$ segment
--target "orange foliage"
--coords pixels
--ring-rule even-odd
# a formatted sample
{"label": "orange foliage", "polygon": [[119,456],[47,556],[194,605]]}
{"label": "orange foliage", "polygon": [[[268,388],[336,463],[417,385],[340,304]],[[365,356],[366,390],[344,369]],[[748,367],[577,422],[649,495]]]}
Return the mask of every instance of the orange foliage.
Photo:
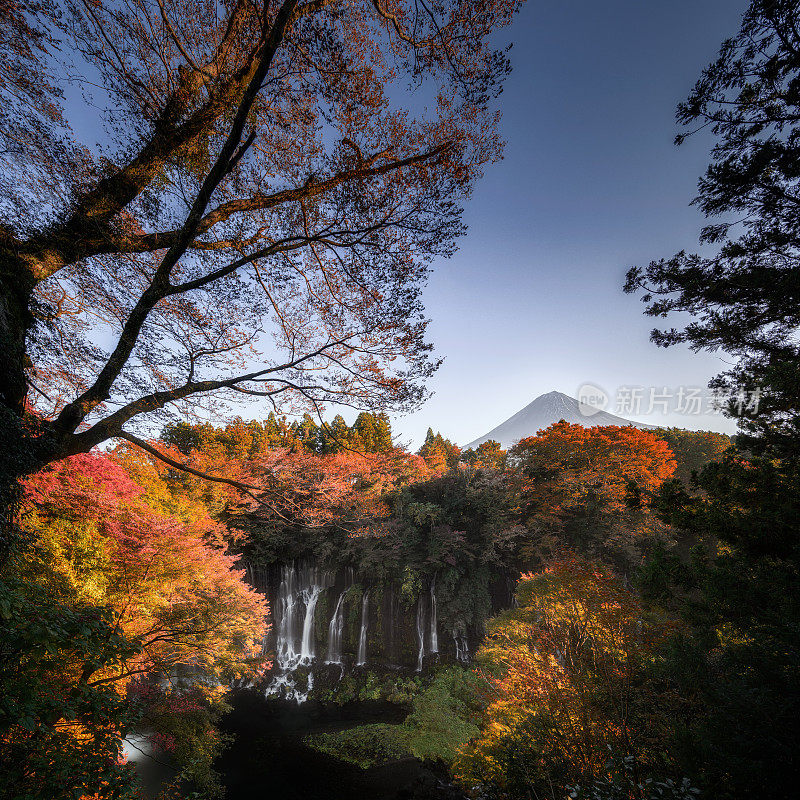
{"label": "orange foliage", "polygon": [[[387,492],[405,485],[427,479],[431,473],[422,457],[396,449],[378,453],[367,453],[348,450],[322,455],[300,448],[275,447],[260,449],[248,458],[228,457],[219,446],[193,450],[188,457],[158,442],[158,449],[172,458],[202,472],[235,480],[253,488],[249,495],[229,485],[211,483],[179,471],[127,444],[119,445],[114,455],[140,483],[149,487],[148,496],[163,499],[164,507],[193,525],[213,525],[207,510],[235,515],[246,515],[253,520],[283,525],[318,527],[333,524],[362,535],[377,521],[386,519],[390,512],[386,499]],[[236,536],[235,528],[228,527],[227,536]]]}
{"label": "orange foliage", "polygon": [[529,502],[543,503],[554,513],[576,507],[590,500],[600,503],[617,512],[629,506],[632,495],[641,495],[655,490],[675,472],[676,464],[672,452],[664,441],[649,432],[632,427],[604,426],[589,428],[560,421],[535,436],[522,439],[511,451],[526,479],[525,494]]}
{"label": "orange foliage", "polygon": [[385,499],[388,492],[401,486],[428,478],[429,470],[422,458],[396,449],[385,453],[364,453],[345,451],[330,455],[320,455],[284,450],[273,450],[242,466],[246,474],[265,488],[259,502],[251,498],[244,498],[242,509],[257,519],[274,517],[308,526],[336,525],[361,534],[376,523],[389,517],[390,509]]}
{"label": "orange foliage", "polygon": [[267,609],[263,598],[244,583],[244,572],[236,568],[236,558],[226,555],[219,541],[219,531],[205,511],[183,505],[191,525],[168,512],[166,503],[152,482],[150,491],[132,480],[123,467],[106,456],[80,455],[59,462],[29,478],[24,489],[32,507],[27,524],[37,537],[42,563],[29,565],[33,576],[70,598],[112,607],[117,629],[140,647],[140,652],[114,670],[83,676],[90,684],[116,683],[122,686],[133,676],[155,672],[166,673],[177,667],[190,667],[218,677],[241,674],[258,654],[264,632]]}
{"label": "orange foliage", "polygon": [[[642,716],[653,712],[652,686],[646,674],[659,646],[673,629],[670,623],[649,617],[631,591],[606,568],[573,557],[556,562],[538,574],[522,575],[517,590],[518,607],[490,621],[487,639],[477,657],[490,676],[493,699],[487,710],[487,722],[479,739],[461,754],[455,773],[467,784],[477,781],[504,788],[510,796],[528,796],[529,789],[556,776],[566,784],[602,775],[611,749],[615,754],[632,755],[643,761],[656,758],[662,720]],[[520,794],[520,785],[528,787]]]}

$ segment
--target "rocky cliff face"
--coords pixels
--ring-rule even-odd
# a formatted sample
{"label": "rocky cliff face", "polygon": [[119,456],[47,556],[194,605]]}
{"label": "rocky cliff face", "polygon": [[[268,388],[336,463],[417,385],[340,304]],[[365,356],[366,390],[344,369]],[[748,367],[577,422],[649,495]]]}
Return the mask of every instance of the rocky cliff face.
{"label": "rocky cliff face", "polygon": [[485,441],[492,440],[498,441],[505,450],[523,438],[534,435],[538,432],[561,420],[586,427],[615,425],[620,426],[632,425],[639,428],[648,429],[654,426],[633,422],[601,410],[596,411],[580,404],[577,400],[559,392],[554,391],[538,397],[528,405],[489,432],[466,445],[466,448],[475,448]]}
{"label": "rocky cliff face", "polygon": [[303,702],[313,686],[315,673],[329,682],[334,672],[338,678],[358,668],[386,669],[420,673],[439,658],[467,663],[480,633],[461,624],[446,628],[440,623],[435,574],[426,578],[413,598],[394,582],[372,583],[349,568],[329,569],[308,561],[294,561],[262,568],[250,566],[247,573],[251,583],[269,598],[271,613],[271,627],[262,649],[273,658],[273,667],[264,687],[266,694]]}

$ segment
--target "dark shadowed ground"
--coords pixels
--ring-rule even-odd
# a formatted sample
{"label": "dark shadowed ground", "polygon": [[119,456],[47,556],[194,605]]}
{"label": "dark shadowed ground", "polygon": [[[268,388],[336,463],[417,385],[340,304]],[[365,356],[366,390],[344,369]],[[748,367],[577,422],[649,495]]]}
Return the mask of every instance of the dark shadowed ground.
{"label": "dark shadowed ground", "polygon": [[409,757],[365,770],[312,749],[303,743],[303,738],[311,733],[339,730],[371,722],[400,723],[407,712],[402,707],[381,701],[322,707],[311,702],[301,705],[268,703],[255,692],[241,691],[230,699],[234,709],[221,723],[223,731],[236,738],[216,764],[227,790],[227,800],[369,800],[448,800],[461,797],[446,781],[446,774],[437,767]]}

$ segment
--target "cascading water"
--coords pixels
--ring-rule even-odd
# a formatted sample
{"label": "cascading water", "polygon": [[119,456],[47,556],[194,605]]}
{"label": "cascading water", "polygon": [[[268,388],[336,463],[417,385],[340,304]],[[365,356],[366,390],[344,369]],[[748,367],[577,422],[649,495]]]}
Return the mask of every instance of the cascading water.
{"label": "cascading water", "polygon": [[416,627],[416,632],[419,646],[418,651],[418,655],[416,671],[421,673],[423,666],[425,647],[424,614],[422,595],[417,600]]}
{"label": "cascading water", "polygon": [[[302,692],[297,689],[292,673],[300,664],[310,664],[314,657],[314,625],[317,603],[321,592],[332,584],[332,575],[309,565],[292,563],[281,567],[281,577],[276,605],[277,613],[276,673],[266,691],[267,696],[276,694],[301,702],[307,699],[308,691]],[[314,679],[309,675],[309,685]],[[302,617],[302,628],[299,622]]]}
{"label": "cascading water", "polygon": [[455,652],[456,660],[463,663],[469,663],[470,657],[468,643],[466,636],[463,630],[458,629],[454,629],[452,633],[455,645]]}
{"label": "cascading water", "polygon": [[344,626],[344,616],[343,601],[348,589],[344,589],[339,596],[328,629],[328,646],[326,663],[331,664],[342,664],[342,637]]}
{"label": "cascading water", "polygon": [[356,664],[360,666],[366,663],[367,630],[368,618],[368,602],[369,590],[365,590],[362,600],[362,611],[358,650]]}
{"label": "cascading water", "polygon": [[430,624],[430,653],[438,653],[438,631],[437,602],[435,588],[435,584],[436,580],[434,575],[431,582],[430,589],[430,601],[431,605]]}
{"label": "cascading water", "polygon": [[310,663],[314,656],[314,641],[313,637],[315,612],[320,592],[322,587],[318,585],[314,585],[307,594],[305,615],[303,627],[300,656],[301,663]]}
{"label": "cascading water", "polygon": [[283,667],[284,663],[289,668],[296,658],[294,644],[294,626],[295,608],[298,598],[295,588],[297,573],[295,565],[283,565],[281,572],[281,580],[278,597],[278,605],[279,619],[276,650],[279,666]]}
{"label": "cascading water", "polygon": [[[439,653],[438,624],[438,604],[436,576],[432,575],[420,593],[414,606],[406,606],[398,583],[388,581],[363,592],[361,599],[360,620],[354,620],[355,630],[350,629],[349,591],[353,591],[358,577],[351,567],[328,571],[312,563],[297,561],[274,568],[245,564],[248,578],[258,590],[268,595],[273,616],[273,626],[263,644],[263,654],[272,658],[273,665],[267,681],[266,694],[300,702],[306,700],[312,683],[336,681],[355,665],[362,668],[370,658],[370,667],[423,671],[427,656]],[[458,662],[469,663],[470,655],[465,625],[459,622],[446,628],[453,637],[455,658]],[[318,619],[325,609],[325,619]],[[448,655],[454,652],[447,646]]]}

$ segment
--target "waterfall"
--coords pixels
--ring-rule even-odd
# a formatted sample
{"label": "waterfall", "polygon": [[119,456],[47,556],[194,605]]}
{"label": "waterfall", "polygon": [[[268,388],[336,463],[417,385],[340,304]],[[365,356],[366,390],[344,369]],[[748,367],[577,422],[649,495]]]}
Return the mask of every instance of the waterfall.
{"label": "waterfall", "polygon": [[313,637],[314,629],[314,618],[318,599],[322,587],[318,585],[314,585],[307,594],[305,615],[303,628],[300,657],[301,662],[306,663],[310,662],[314,656],[314,641]]}
{"label": "waterfall", "polygon": [[431,653],[438,653],[438,633],[437,602],[435,588],[436,577],[434,576],[431,581],[430,590],[431,613],[430,624],[430,649]]}
{"label": "waterfall", "polygon": [[423,603],[423,598],[421,594],[417,601],[416,626],[416,630],[419,647],[416,672],[422,672],[425,646],[424,618]]}
{"label": "waterfall", "polygon": [[277,694],[301,703],[307,698],[308,692],[302,693],[295,686],[292,673],[299,665],[312,663],[315,653],[314,626],[317,603],[321,592],[332,584],[334,578],[331,574],[306,564],[292,563],[281,566],[281,577],[275,606],[277,621],[275,674],[266,691],[267,695]]}
{"label": "waterfall", "polygon": [[294,634],[295,607],[299,599],[295,588],[297,575],[297,569],[293,565],[284,565],[281,569],[281,581],[278,596],[278,602],[279,620],[277,637],[276,652],[278,663],[281,668],[290,669],[296,666],[296,656]]}
{"label": "waterfall", "polygon": [[365,590],[362,600],[362,615],[357,658],[356,665],[364,665],[366,661],[367,631],[368,611],[368,602],[369,590]]}
{"label": "waterfall", "polygon": [[452,633],[455,645],[455,650],[456,660],[463,663],[469,663],[470,657],[468,643],[466,636],[463,630],[458,629],[454,629]]}
{"label": "waterfall", "polygon": [[337,664],[342,663],[342,638],[344,623],[343,601],[348,589],[346,588],[339,596],[328,629],[328,647],[326,663],[333,664]]}

